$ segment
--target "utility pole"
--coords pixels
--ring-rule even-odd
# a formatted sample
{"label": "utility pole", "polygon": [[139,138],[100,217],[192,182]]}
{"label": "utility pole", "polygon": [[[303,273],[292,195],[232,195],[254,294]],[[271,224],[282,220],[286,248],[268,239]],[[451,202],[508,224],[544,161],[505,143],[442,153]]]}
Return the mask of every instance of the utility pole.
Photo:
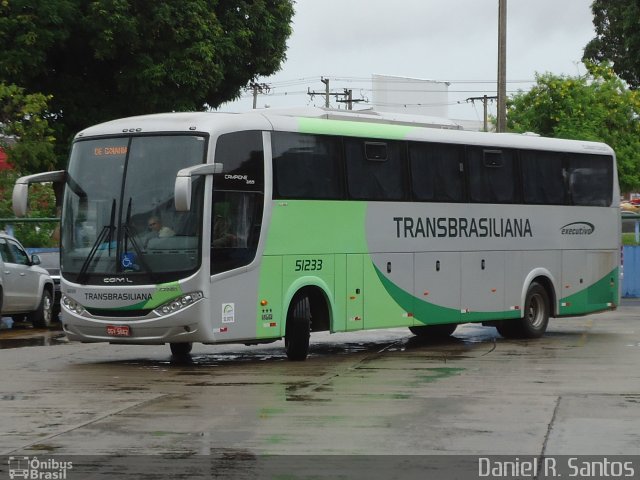
{"label": "utility pole", "polygon": [[[343,103],[347,104],[347,110],[353,110],[353,104],[356,103],[367,101],[367,100],[363,98],[359,99],[353,99],[352,89],[344,89],[342,93],[331,93],[329,86],[329,80],[327,77],[326,79],[321,77],[321,81],[325,86],[325,92],[321,92],[311,91],[309,87],[307,93],[312,99],[317,95],[323,95],[325,98],[325,107],[330,109],[330,97],[332,96],[336,97],[335,102],[338,103]],[[340,99],[340,97],[344,97],[344,99]]]}
{"label": "utility pole", "polygon": [[261,84],[256,82],[251,82],[244,90],[252,91],[253,99],[253,109],[257,109],[257,100],[258,94],[269,93],[270,91],[270,87],[268,84],[264,83]]}
{"label": "utility pole", "polygon": [[325,84],[325,107],[328,108],[330,107],[330,95],[329,78],[325,79],[321,77],[321,82]]}
{"label": "utility pole", "polygon": [[352,89],[348,89],[344,88],[344,93],[338,95],[343,96],[346,98],[344,100],[340,100],[336,99],[337,104],[338,103],[347,103],[347,107],[348,111],[353,109],[353,105],[354,103],[358,103],[366,101],[364,98],[357,99],[353,99]]}
{"label": "utility pole", "polygon": [[498,37],[498,63],[497,102],[497,133],[506,132],[506,35],[507,13],[507,0],[499,0]]}
{"label": "utility pole", "polygon": [[488,132],[488,100],[497,100],[498,96],[490,96],[484,95],[481,97],[473,97],[467,98],[467,102],[469,101],[473,102],[478,101],[482,101],[484,110],[483,129],[484,132]]}
{"label": "utility pole", "polygon": [[[324,94],[325,100],[325,108],[330,108],[330,96],[338,96],[343,95],[338,93],[330,93],[330,79],[328,78],[321,77],[321,81],[325,86],[325,90]],[[313,99],[317,95],[324,95],[321,92],[311,91],[309,87],[307,94]]]}

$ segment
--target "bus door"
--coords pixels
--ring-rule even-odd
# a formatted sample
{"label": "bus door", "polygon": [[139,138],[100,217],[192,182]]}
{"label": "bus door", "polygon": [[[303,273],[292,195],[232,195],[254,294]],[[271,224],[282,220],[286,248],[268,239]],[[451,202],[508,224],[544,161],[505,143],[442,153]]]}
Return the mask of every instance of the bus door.
{"label": "bus door", "polygon": [[355,254],[345,256],[347,265],[346,272],[346,303],[346,331],[363,329],[364,323],[364,294],[363,267],[364,263],[363,259],[363,255]]}

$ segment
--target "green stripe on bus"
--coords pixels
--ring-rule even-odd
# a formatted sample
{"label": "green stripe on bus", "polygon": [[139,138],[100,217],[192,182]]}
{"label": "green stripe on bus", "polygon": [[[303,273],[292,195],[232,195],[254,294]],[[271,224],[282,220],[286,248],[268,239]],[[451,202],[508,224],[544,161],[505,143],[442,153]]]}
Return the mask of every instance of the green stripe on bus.
{"label": "green stripe on bus", "polygon": [[420,323],[427,325],[431,324],[452,323],[458,323],[460,320],[460,311],[457,309],[439,306],[425,301],[416,297],[399,287],[390,280],[374,265],[373,266],[380,282],[384,287],[387,292],[398,305],[407,312],[412,313],[414,318]]}
{"label": "green stripe on bus", "polygon": [[616,268],[592,285],[572,295],[565,297],[560,300],[560,315],[570,315],[581,314],[605,310],[617,305],[618,300],[619,278],[619,268]]}
{"label": "green stripe on bus", "polygon": [[366,226],[366,218],[367,202],[359,202],[289,200],[273,201],[272,215],[264,255],[288,255],[294,253],[298,255],[317,255],[333,253],[362,253],[367,251]]}
{"label": "green stripe on bus", "polygon": [[401,140],[405,138],[409,132],[415,128],[411,126],[377,124],[337,120],[330,120],[318,118],[298,118],[300,133],[338,135],[371,138],[381,138],[393,140]]}

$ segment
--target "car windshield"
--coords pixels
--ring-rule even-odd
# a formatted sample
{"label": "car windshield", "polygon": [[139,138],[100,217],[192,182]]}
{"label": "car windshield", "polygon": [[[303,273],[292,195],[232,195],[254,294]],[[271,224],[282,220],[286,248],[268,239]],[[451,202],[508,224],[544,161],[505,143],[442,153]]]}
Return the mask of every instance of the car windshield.
{"label": "car windshield", "polygon": [[193,188],[192,208],[190,212],[176,212],[174,205],[174,185],[177,172],[181,169],[202,163],[205,158],[206,138],[198,135],[112,137],[78,141],[74,144],[69,163],[62,220],[61,260],[63,276],[78,283],[102,283],[105,276],[126,274],[130,283],[157,283],[176,280],[196,270],[200,264],[200,249],[203,185],[202,177],[195,178]]}

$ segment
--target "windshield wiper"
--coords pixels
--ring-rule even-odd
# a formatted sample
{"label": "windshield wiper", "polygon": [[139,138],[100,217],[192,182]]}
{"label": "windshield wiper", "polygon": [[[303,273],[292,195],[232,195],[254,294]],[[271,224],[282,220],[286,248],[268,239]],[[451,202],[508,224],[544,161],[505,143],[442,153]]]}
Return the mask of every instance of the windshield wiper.
{"label": "windshield wiper", "polygon": [[130,196],[128,204],[125,223],[123,227],[124,235],[124,252],[128,253],[128,243],[130,241],[133,248],[136,253],[137,258],[145,272],[149,274],[149,276],[154,283],[156,283],[155,275],[144,259],[144,254],[138,243],[135,239],[135,232],[131,232],[130,223],[132,200]]}
{"label": "windshield wiper", "polygon": [[105,239],[108,244],[108,252],[111,256],[111,244],[114,232],[116,228],[115,225],[116,200],[113,198],[110,216],[110,224],[104,226],[99,234],[82,266],[77,278],[78,283],[83,283],[86,279],[88,275],[88,269],[90,264],[102,243]]}

